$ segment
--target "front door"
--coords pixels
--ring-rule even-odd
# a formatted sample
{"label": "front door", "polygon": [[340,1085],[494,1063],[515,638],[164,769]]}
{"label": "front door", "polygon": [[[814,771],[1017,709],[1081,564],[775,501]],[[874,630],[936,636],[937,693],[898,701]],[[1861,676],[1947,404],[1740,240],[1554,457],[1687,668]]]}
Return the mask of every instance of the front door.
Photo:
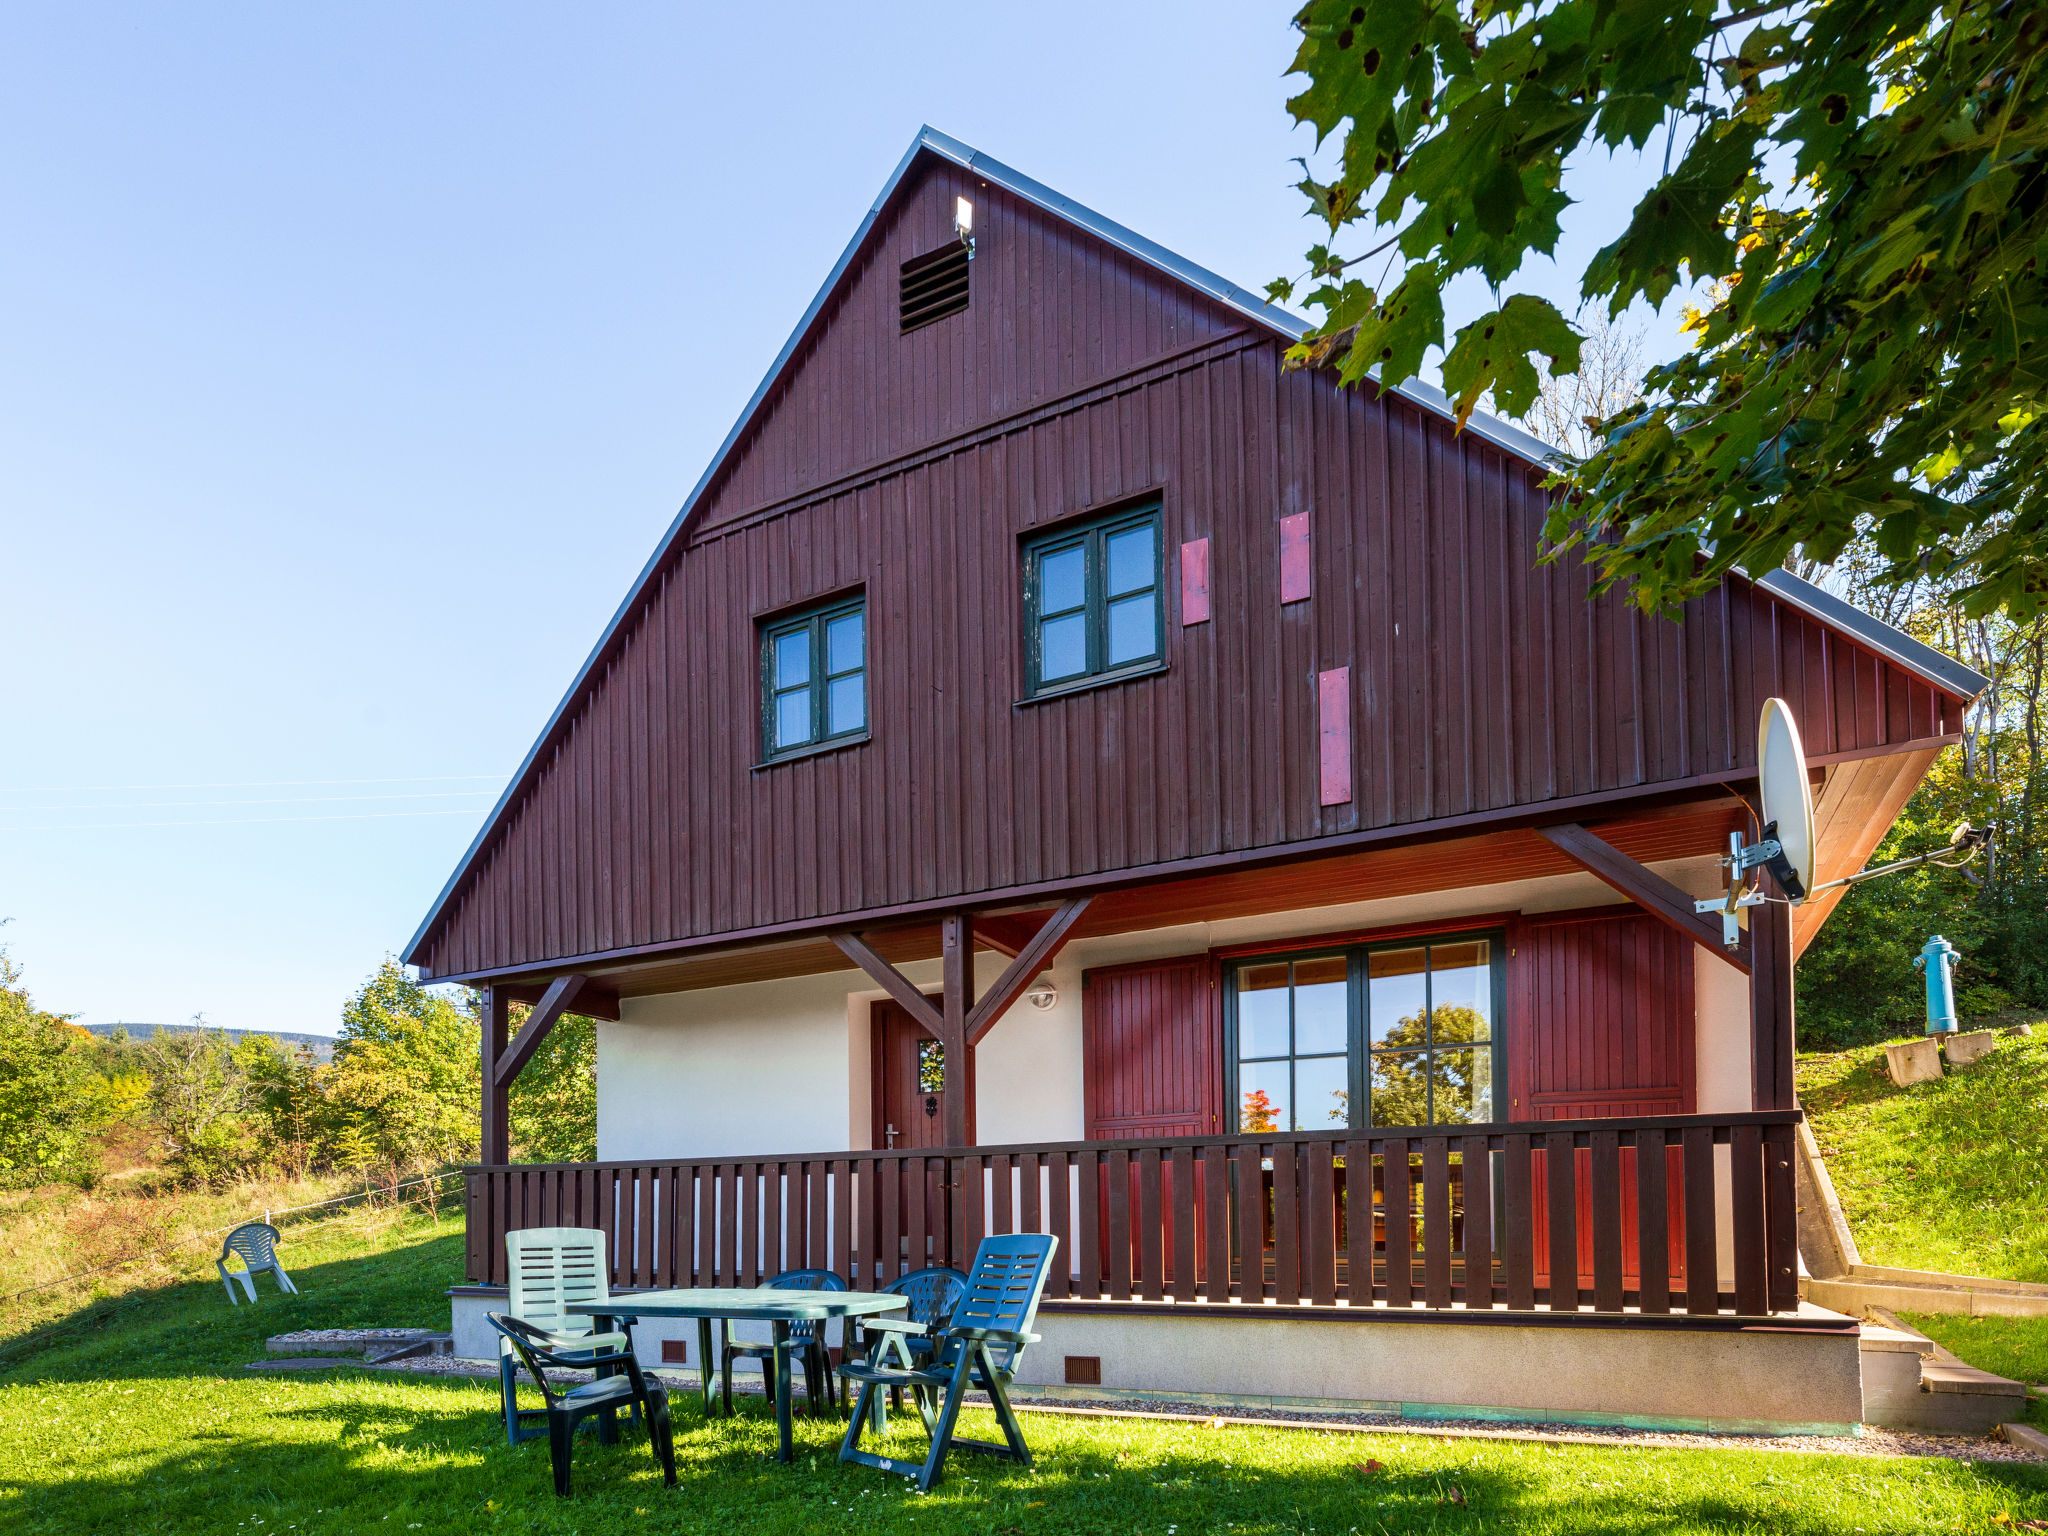
{"label": "front door", "polygon": [[[879,1151],[942,1147],[946,1094],[955,1088],[942,1044],[931,1037],[898,1003],[884,999],[871,1004],[873,1083],[873,1148]],[[970,1104],[969,1123],[971,1138],[973,1118]]]}

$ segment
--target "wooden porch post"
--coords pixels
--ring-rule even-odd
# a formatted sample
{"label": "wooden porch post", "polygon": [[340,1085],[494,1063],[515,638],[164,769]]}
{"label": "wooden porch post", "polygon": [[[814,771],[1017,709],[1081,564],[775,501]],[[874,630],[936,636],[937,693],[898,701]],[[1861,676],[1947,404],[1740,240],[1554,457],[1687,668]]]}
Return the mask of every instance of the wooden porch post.
{"label": "wooden porch post", "polygon": [[511,1000],[501,988],[485,987],[481,997],[481,1130],[480,1161],[487,1165],[499,1165],[508,1162],[508,1085],[498,1079],[497,1066],[506,1043]]}
{"label": "wooden porch post", "polygon": [[[1749,909],[1751,1029],[1752,1035],[1753,1108],[1759,1110],[1794,1108],[1794,1010],[1793,987],[1794,953],[1791,908],[1777,899]],[[1766,888],[1774,895],[1778,894],[1775,882],[1766,880]]]}
{"label": "wooden porch post", "polygon": [[972,921],[967,913],[950,913],[941,920],[942,968],[942,1043],[945,1055],[948,1090],[944,1096],[942,1130],[946,1146],[965,1147],[972,1144],[974,1119],[972,1101],[974,1093],[973,1048],[968,1036],[967,1018],[973,1006],[972,954],[973,950]]}

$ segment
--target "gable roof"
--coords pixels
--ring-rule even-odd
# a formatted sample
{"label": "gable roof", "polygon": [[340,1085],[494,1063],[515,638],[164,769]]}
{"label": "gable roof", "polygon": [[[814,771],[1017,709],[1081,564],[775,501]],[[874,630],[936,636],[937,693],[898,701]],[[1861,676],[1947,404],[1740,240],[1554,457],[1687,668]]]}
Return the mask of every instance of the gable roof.
{"label": "gable roof", "polygon": [[[777,383],[804,346],[873,232],[923,157],[950,162],[1158,271],[1291,342],[1309,332],[1311,323],[930,126],[923,126],[909,146],[701,475],[402,953],[405,961],[414,963],[504,817],[529,784],[541,759],[655,583],[660,571],[730,458],[760,418]],[[1988,681],[1961,664],[1786,571],[1773,571],[1758,582],[1772,593],[1948,691],[1973,697]],[[1558,451],[1515,425],[1475,411],[1463,430],[1532,465],[1540,465]],[[1456,412],[1444,391],[1412,379],[1390,392],[1453,422]]]}

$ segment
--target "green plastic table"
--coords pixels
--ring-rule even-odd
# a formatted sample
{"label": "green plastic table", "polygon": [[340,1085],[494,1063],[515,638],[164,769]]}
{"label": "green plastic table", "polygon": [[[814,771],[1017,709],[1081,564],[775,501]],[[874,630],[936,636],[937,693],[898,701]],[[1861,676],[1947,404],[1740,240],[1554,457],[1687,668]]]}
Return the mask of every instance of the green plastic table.
{"label": "green plastic table", "polygon": [[[565,1312],[596,1318],[599,1331],[609,1331],[617,1318],[695,1318],[698,1322],[698,1359],[705,1414],[714,1412],[711,1322],[769,1321],[775,1344],[786,1345],[791,1323],[883,1314],[906,1310],[909,1301],[904,1296],[880,1292],[693,1288],[640,1293],[613,1294],[606,1300],[568,1303]],[[775,1356],[775,1394],[779,1440],[778,1460],[793,1461],[791,1394],[787,1351],[778,1347]]]}

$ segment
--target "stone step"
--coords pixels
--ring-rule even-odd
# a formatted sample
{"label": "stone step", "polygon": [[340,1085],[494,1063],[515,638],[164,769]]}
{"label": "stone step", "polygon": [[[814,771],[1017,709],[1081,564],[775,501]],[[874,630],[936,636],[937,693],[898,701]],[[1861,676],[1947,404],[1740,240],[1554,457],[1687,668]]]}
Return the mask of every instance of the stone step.
{"label": "stone step", "polygon": [[1997,1397],[2014,1403],[2023,1402],[2028,1393],[2024,1384],[1960,1362],[1927,1358],[1921,1364],[1921,1388],[1922,1392],[1979,1395]]}

